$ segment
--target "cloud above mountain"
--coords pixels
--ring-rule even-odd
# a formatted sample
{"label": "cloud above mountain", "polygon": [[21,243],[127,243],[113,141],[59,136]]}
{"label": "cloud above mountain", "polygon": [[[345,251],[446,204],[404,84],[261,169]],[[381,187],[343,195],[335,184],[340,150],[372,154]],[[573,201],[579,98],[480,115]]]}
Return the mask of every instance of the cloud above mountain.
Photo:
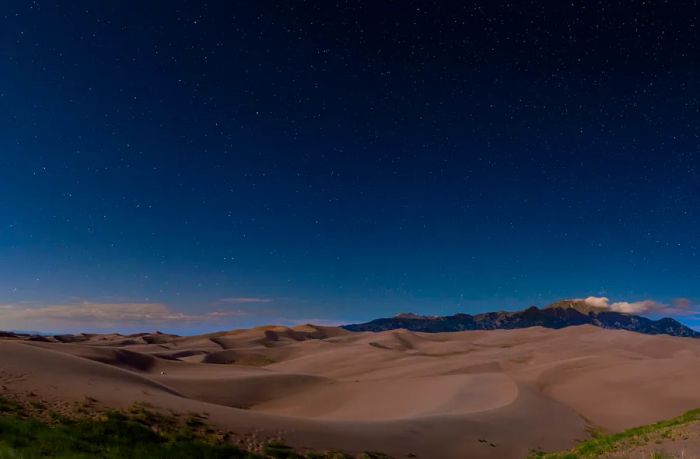
{"label": "cloud above mountain", "polygon": [[690,316],[700,314],[700,306],[685,298],[678,298],[673,300],[670,304],[651,300],[644,300],[631,302],[625,301],[612,302],[608,297],[600,297],[590,296],[578,300],[583,301],[589,305],[595,307],[607,309],[617,312],[633,314],[645,314],[675,316]]}

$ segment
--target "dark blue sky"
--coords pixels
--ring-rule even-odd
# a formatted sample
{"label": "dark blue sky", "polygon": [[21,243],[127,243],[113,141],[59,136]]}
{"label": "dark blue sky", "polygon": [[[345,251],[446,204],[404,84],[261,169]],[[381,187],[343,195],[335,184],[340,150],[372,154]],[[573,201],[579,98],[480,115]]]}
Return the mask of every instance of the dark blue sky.
{"label": "dark blue sky", "polygon": [[[73,318],[84,328],[160,328],[190,331],[274,322],[363,320],[407,310],[431,314],[517,308],[570,297],[607,296],[616,301],[700,299],[700,139],[700,62],[697,9],[695,2],[540,2],[384,1],[56,2],[5,1],[0,23],[0,303],[17,327],[70,328]],[[151,305],[160,309],[140,323],[134,315],[105,312]]]}

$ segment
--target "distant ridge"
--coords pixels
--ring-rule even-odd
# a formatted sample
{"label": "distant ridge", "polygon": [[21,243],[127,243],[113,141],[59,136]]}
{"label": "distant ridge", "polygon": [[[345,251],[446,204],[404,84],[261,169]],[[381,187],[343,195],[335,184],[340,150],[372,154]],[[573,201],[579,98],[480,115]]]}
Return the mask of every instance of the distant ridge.
{"label": "distant ridge", "polygon": [[653,335],[660,334],[683,337],[700,338],[700,333],[684,325],[672,318],[664,318],[657,320],[631,314],[612,311],[606,308],[597,307],[581,300],[563,300],[542,308],[532,306],[524,310],[513,312],[500,311],[472,315],[460,313],[449,316],[422,316],[410,313],[403,313],[391,318],[380,318],[366,323],[341,326],[348,331],[367,331],[376,332],[403,328],[413,331],[433,333],[473,330],[515,329],[537,326],[556,329],[587,324],[608,329],[618,329]]}

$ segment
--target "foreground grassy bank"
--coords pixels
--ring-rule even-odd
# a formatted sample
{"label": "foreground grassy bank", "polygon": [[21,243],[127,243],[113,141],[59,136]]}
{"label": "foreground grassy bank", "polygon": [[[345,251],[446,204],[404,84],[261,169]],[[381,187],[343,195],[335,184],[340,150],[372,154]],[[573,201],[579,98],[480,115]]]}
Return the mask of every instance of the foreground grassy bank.
{"label": "foreground grassy bank", "polygon": [[596,435],[590,440],[580,443],[569,451],[559,452],[533,452],[530,457],[534,459],[585,459],[611,456],[616,457],[625,457],[626,453],[632,450],[647,447],[660,450],[649,453],[651,457],[668,457],[663,451],[662,446],[656,446],[679,439],[685,439],[687,427],[700,423],[700,409],[689,411],[678,417],[648,425],[638,427],[614,434],[608,435]]}
{"label": "foreground grassy bank", "polygon": [[[214,430],[205,423],[203,416],[192,413],[185,415],[163,414],[142,405],[135,405],[127,410],[96,410],[84,406],[69,415],[61,414],[46,408],[39,402],[21,404],[11,400],[0,398],[0,459],[36,459],[43,458],[80,459],[102,458],[107,459],[190,459],[194,458],[211,459],[246,459],[279,458],[302,459],[343,459],[351,457],[337,452],[300,453],[281,443],[270,442],[265,444],[255,452],[245,450],[231,441],[227,434]],[[366,453],[358,456],[369,459],[386,457],[378,454]]]}
{"label": "foreground grassy bank", "polygon": [[15,415],[0,416],[0,459],[19,458],[27,459],[51,457],[56,458],[184,458],[255,458],[260,456],[244,451],[233,445],[210,441],[188,434],[186,430],[165,435],[155,432],[146,426],[118,413],[110,413],[100,420],[73,420],[50,426],[34,419],[23,419]]}
{"label": "foreground grassy bank", "polygon": [[92,458],[114,459],[119,458],[171,458],[180,459],[198,457],[210,459],[253,459],[261,456],[243,450],[206,430],[203,423],[194,416],[181,420],[152,412],[143,407],[137,406],[129,410],[86,413],[69,417],[48,411],[40,418],[28,413],[22,405],[3,399],[0,403],[0,459],[69,458],[73,459]]}

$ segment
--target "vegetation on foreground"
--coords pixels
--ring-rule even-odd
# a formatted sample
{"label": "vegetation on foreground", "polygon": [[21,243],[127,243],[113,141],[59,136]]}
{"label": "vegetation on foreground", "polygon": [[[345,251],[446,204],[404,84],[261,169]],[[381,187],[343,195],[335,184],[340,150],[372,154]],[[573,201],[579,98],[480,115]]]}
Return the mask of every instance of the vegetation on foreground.
{"label": "vegetation on foreground", "polygon": [[[594,438],[579,444],[570,450],[562,452],[545,452],[537,451],[530,454],[530,459],[583,459],[622,455],[627,450],[652,444],[679,439],[684,439],[685,434],[683,428],[693,423],[700,421],[700,409],[696,409],[687,412],[680,416],[648,425],[637,427],[613,434],[608,435],[594,434]],[[663,452],[655,452],[652,457],[666,457]]]}
{"label": "vegetation on foreground", "polygon": [[[341,453],[330,452],[320,453],[298,453],[292,448],[278,442],[265,443],[257,452],[245,450],[231,441],[227,434],[214,430],[204,422],[205,416],[193,413],[187,415],[159,413],[142,404],[137,404],[126,410],[99,410],[85,409],[87,404],[67,415],[52,411],[37,401],[26,404],[0,397],[0,459],[20,459],[51,458],[74,459],[102,458],[107,459],[181,459],[201,458],[206,459],[255,459],[259,458],[322,459],[343,459],[352,457]],[[359,457],[370,459],[386,456],[365,453]]]}

